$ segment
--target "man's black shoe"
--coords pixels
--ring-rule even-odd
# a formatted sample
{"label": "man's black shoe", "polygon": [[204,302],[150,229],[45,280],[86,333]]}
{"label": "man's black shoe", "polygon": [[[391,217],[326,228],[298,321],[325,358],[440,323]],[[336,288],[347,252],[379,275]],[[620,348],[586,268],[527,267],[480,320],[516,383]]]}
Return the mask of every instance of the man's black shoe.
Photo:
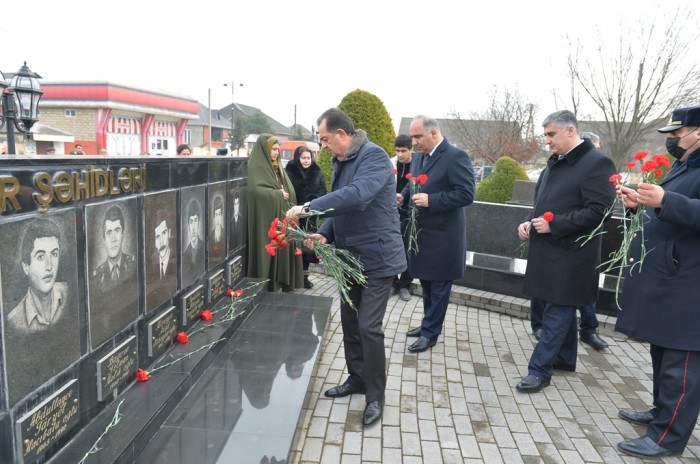
{"label": "man's black shoe", "polygon": [[407,337],[419,337],[421,333],[421,328],[420,326],[416,328],[414,328],[409,330],[406,334]]}
{"label": "man's black shoe", "polygon": [[585,343],[597,350],[605,349],[609,347],[608,343],[603,340],[598,334],[594,333],[594,334],[587,336],[581,336],[580,338],[581,342]]}
{"label": "man's black shoe", "polygon": [[380,401],[374,401],[370,402],[367,402],[365,410],[363,415],[362,422],[364,426],[368,426],[380,419],[382,415],[383,411],[383,403]]}
{"label": "man's black shoe", "polygon": [[364,393],[364,389],[357,388],[350,385],[346,383],[337,386],[332,388],[328,390],[324,393],[326,397],[333,398],[339,398],[351,395],[357,393]]}
{"label": "man's black shoe", "polygon": [[422,352],[427,350],[432,347],[436,345],[437,340],[431,340],[425,337],[420,336],[418,340],[408,347],[408,351],[415,353]]}
{"label": "man's black shoe", "polygon": [[521,392],[526,393],[533,393],[538,392],[544,388],[550,385],[550,379],[543,380],[533,375],[528,375],[520,382],[516,385],[516,389]]}
{"label": "man's black shoe", "polygon": [[680,454],[659,446],[649,437],[640,437],[638,438],[618,443],[618,449],[622,452],[626,454],[644,459],[645,458],[658,458]]}
{"label": "man's black shoe", "polygon": [[643,425],[645,426],[651,423],[655,419],[651,411],[638,411],[632,410],[622,409],[618,411],[618,416],[623,419],[629,422],[639,425]]}
{"label": "man's black shoe", "polygon": [[309,280],[308,276],[304,276],[304,288],[309,289],[313,288],[313,283]]}

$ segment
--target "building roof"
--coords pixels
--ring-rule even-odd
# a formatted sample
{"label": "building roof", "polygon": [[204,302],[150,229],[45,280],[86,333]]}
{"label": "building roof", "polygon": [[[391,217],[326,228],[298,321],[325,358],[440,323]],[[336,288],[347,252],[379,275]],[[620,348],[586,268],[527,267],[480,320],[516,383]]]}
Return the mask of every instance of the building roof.
{"label": "building roof", "polygon": [[76,141],[72,133],[60,130],[44,124],[39,121],[32,126],[31,131],[33,139],[37,141],[70,142]]}
{"label": "building roof", "polygon": [[[214,128],[231,129],[231,121],[227,118],[222,116],[225,114],[221,110],[213,109],[211,111],[212,116],[211,125]],[[195,119],[188,122],[188,126],[208,126],[209,110],[206,106],[200,103],[199,108],[198,119]]]}
{"label": "building roof", "polygon": [[265,117],[269,120],[272,131],[277,135],[282,135],[291,136],[292,132],[290,128],[280,123],[263,112],[258,108],[237,103],[235,102],[224,107],[219,110],[220,114],[230,118],[232,105],[234,107],[233,116],[234,120],[238,117],[252,114],[257,111],[261,111]]}

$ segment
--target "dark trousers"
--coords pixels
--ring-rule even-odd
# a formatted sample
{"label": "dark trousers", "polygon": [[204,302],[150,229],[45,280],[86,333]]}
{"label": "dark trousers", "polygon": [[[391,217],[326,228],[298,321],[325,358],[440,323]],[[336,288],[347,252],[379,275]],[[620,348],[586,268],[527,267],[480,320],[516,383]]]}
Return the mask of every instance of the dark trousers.
{"label": "dark trousers", "polygon": [[430,340],[436,340],[441,332],[447,309],[451,289],[452,285],[452,281],[430,281],[421,279],[422,292],[424,308],[424,316],[421,327],[421,336],[428,338]]}
{"label": "dark trousers", "polygon": [[[410,288],[413,278],[410,274],[407,266],[406,270],[399,275],[394,277],[392,285],[396,290],[403,288]],[[407,233],[408,215],[400,215],[400,219],[401,231],[403,239],[404,250],[406,254],[407,262],[408,260],[408,256],[407,252],[408,248],[408,237]]]}
{"label": "dark trousers", "polygon": [[348,293],[356,309],[351,308],[348,304],[342,301],[340,306],[345,356],[349,375],[347,383],[357,388],[364,388],[367,402],[376,401],[383,401],[386,382],[386,365],[384,341],[384,334],[382,328],[382,323],[390,293],[393,276],[381,278],[368,279],[365,287],[358,285],[353,285]]}
{"label": "dark trousers", "polygon": [[652,412],[655,418],[646,430],[646,436],[652,439],[657,445],[675,452],[683,452],[697,422],[700,411],[700,351],[684,351],[661,347],[656,345],[650,345],[653,373],[653,402],[654,408]]}
{"label": "dark trousers", "polygon": [[[580,336],[584,337],[588,337],[596,333],[599,325],[595,311],[595,303],[592,303],[578,307],[580,314],[580,323],[579,328]],[[533,332],[541,328],[544,309],[544,301],[533,297],[531,300],[531,325]]]}
{"label": "dark trousers", "polygon": [[576,324],[576,306],[565,306],[544,302],[544,309],[542,323],[542,332],[541,337],[534,350],[528,366],[528,373],[545,380],[552,377],[554,363],[575,370],[578,342]]}

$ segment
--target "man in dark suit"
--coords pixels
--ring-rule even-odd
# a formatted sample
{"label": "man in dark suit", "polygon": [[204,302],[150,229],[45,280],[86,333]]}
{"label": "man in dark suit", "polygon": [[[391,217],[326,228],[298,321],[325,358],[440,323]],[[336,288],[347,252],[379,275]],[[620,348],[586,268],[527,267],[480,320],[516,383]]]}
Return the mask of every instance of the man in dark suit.
{"label": "man in dark suit", "polygon": [[215,196],[213,202],[213,211],[211,224],[211,228],[209,234],[209,244],[210,260],[220,261],[226,252],[226,244],[225,242],[226,234],[224,218],[224,204],[221,196]]}
{"label": "man in dark suit", "polygon": [[193,198],[189,203],[187,217],[187,226],[188,238],[187,245],[183,251],[182,261],[183,279],[183,285],[189,284],[197,275],[202,273],[204,269],[204,241],[200,236],[200,231],[201,209],[199,201]]}
{"label": "man in dark suit", "polygon": [[386,152],[380,147],[369,141],[364,131],[355,129],[349,116],[335,107],[323,113],[318,121],[321,144],[333,154],[332,192],[302,205],[295,206],[287,212],[287,217],[294,218],[302,211],[317,210],[326,212],[324,222],[316,234],[309,235],[312,239],[324,243],[334,242],[336,247],[348,250],[362,262],[367,282],[365,286],[352,282],[349,292],[354,308],[342,300],[340,305],[345,355],[349,376],[344,383],[325,391],[325,397],[336,398],[365,392],[366,405],[362,420],[364,426],[374,423],[382,416],[386,383],[386,362],[382,324],[394,276],[406,268],[406,262],[395,201],[395,182],[392,165]]}
{"label": "man in dark suit", "polygon": [[148,275],[147,286],[147,304],[151,309],[156,305],[161,303],[175,292],[176,288],[176,282],[175,278],[176,272],[176,259],[174,250],[170,247],[171,228],[171,212],[163,209],[158,209],[155,214],[154,243],[155,250],[150,257],[150,271]]}
{"label": "man in dark suit", "polygon": [[653,408],[644,411],[620,410],[618,415],[624,420],[648,427],[644,436],[619,443],[618,447],[623,453],[643,458],[656,458],[682,454],[697,423],[700,410],[700,313],[697,309],[700,293],[698,278],[700,274],[700,124],[700,106],[675,109],[668,124],[658,131],[667,134],[666,149],[676,160],[660,185],[640,182],[637,192],[621,185],[619,189],[627,208],[646,207],[643,236],[645,251],[642,250],[641,235],[637,234],[630,248],[632,263],[639,263],[643,256],[643,266],[633,266],[626,275],[616,327],[617,331],[649,343],[653,377]]}
{"label": "man in dark suit", "polygon": [[399,204],[406,202],[413,208],[417,208],[418,253],[408,252],[408,270],[411,275],[420,279],[423,293],[424,315],[421,326],[408,331],[406,336],[419,338],[407,348],[414,353],[425,351],[435,345],[440,334],[447,309],[453,280],[463,277],[466,261],[466,224],[464,208],[473,202],[475,194],[474,174],[471,162],[466,152],[452,145],[442,136],[437,120],[427,116],[417,116],[412,122],[409,130],[413,145],[417,152],[411,164],[411,173],[414,178],[422,174],[427,175],[427,182],[420,187],[420,192],[412,193],[410,182],[397,197]]}
{"label": "man in dark suit", "polygon": [[[536,392],[549,385],[554,369],[574,371],[576,367],[577,345],[576,308],[596,301],[598,294],[598,279],[602,239],[600,235],[581,245],[580,237],[588,235],[598,226],[613,203],[615,196],[613,184],[608,180],[616,171],[611,159],[593,147],[592,142],[579,138],[576,116],[568,110],[551,113],[543,122],[545,140],[552,154],[537,183],[533,208],[527,220],[517,227],[520,240],[530,240],[524,286],[525,293],[544,302],[541,337],[530,359],[527,376],[515,386],[518,391],[528,393]],[[543,219],[545,211],[554,214],[550,221]]]}

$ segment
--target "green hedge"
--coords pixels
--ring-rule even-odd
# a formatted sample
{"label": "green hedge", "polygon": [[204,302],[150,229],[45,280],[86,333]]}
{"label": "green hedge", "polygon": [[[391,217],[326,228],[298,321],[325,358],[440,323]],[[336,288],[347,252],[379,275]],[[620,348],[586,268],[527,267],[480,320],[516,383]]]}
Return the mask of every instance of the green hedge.
{"label": "green hedge", "polygon": [[511,200],[515,180],[530,180],[522,165],[513,159],[508,157],[501,157],[496,161],[494,173],[485,179],[477,186],[476,193],[476,200],[485,202],[496,203],[505,203]]}

